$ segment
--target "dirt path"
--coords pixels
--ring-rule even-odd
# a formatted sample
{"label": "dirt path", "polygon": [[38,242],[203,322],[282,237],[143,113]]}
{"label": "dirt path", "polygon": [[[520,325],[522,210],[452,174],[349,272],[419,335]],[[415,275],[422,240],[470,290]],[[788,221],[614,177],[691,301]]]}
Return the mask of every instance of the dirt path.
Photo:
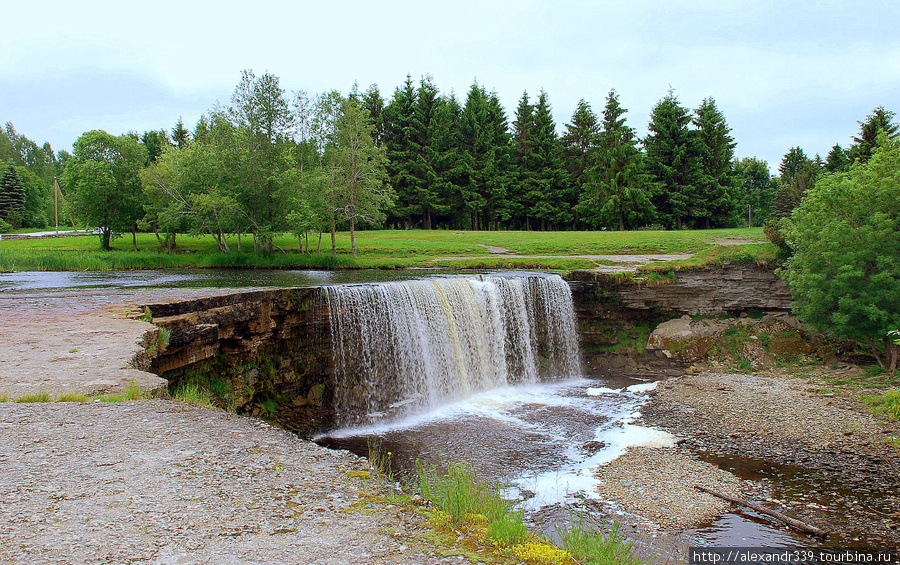
{"label": "dirt path", "polygon": [[531,259],[538,259],[579,258],[594,261],[601,261],[611,263],[607,265],[599,265],[594,269],[601,272],[612,272],[634,271],[639,267],[650,263],[675,260],[681,260],[691,258],[691,254],[638,254],[616,255],[529,255],[511,254],[506,251],[494,251],[494,249],[500,250],[504,248],[492,248],[483,245],[495,254],[490,256],[477,256],[437,257],[432,261],[439,262],[466,259],[484,259],[501,257],[506,258]]}

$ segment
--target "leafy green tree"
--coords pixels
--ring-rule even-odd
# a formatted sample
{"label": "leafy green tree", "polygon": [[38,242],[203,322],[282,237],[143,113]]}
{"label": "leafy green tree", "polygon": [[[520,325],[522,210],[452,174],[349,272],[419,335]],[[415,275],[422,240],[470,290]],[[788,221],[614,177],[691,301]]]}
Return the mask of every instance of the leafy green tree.
{"label": "leafy green tree", "polygon": [[25,166],[17,166],[16,173],[24,189],[25,196],[23,214],[23,227],[36,228],[45,228],[48,224],[48,212],[53,209],[52,197],[48,192],[45,181]]}
{"label": "leafy green tree", "polygon": [[764,225],[770,216],[779,184],[777,179],[770,174],[767,162],[754,158],[745,158],[734,161],[734,169],[737,180],[736,208],[739,219],[748,223],[748,227]]}
{"label": "leafy green tree", "polygon": [[84,221],[98,225],[101,249],[109,251],[113,230],[132,231],[134,249],[136,245],[137,221],[143,217],[143,192],[139,174],[146,161],[145,149],[137,140],[128,135],[114,136],[102,130],[94,130],[84,134],[75,141],[73,154],[67,163],[61,179],[62,184],[68,188],[69,201],[76,215]]}
{"label": "leafy green tree", "polygon": [[873,110],[872,114],[868,115],[865,121],[859,122],[860,132],[858,136],[854,136],[854,144],[849,151],[850,160],[865,162],[870,158],[876,146],[878,136],[880,132],[884,132],[889,138],[897,138],[900,127],[893,121],[896,115],[893,111],[886,110],[882,105]]}
{"label": "leafy green tree", "polygon": [[234,126],[233,157],[228,163],[232,171],[234,196],[245,212],[248,230],[254,234],[254,248],[272,252],[274,248],[273,236],[276,232],[287,227],[285,217],[289,211],[286,199],[289,195],[280,189],[287,170],[296,165],[292,155],[295,118],[289,102],[277,76],[267,73],[257,78],[251,70],[244,70],[232,98],[232,105],[220,117],[231,121]]}
{"label": "leafy green tree", "polygon": [[682,229],[689,218],[692,201],[695,197],[696,185],[700,167],[698,139],[695,133],[688,128],[691,122],[690,111],[679,103],[672,89],[653,109],[649,126],[649,133],[644,142],[647,170],[658,187],[653,200],[657,215],[657,219],[669,228]]}
{"label": "leafy green tree", "polygon": [[372,137],[372,127],[366,113],[356,101],[349,99],[343,102],[341,114],[337,123],[337,142],[335,146],[334,173],[340,196],[336,201],[336,213],[349,224],[353,257],[358,256],[355,236],[357,225],[378,226],[385,218],[384,210],[392,204],[395,197],[393,190],[387,182],[386,158],[384,149],[375,146]]}
{"label": "leafy green tree", "polygon": [[699,221],[705,228],[725,226],[730,222],[734,208],[733,195],[736,189],[736,181],[733,168],[735,143],[725,117],[717,107],[714,98],[705,98],[697,110],[693,122],[697,129],[700,166],[696,180],[695,193],[690,206],[692,217]]}
{"label": "leafy green tree", "polygon": [[651,221],[653,216],[653,207],[650,198],[651,181],[645,169],[643,156],[638,147],[638,139],[633,128],[626,125],[625,114],[627,110],[620,105],[616,90],[610,90],[603,115],[602,128],[597,138],[595,165],[588,170],[588,178],[579,208],[588,223],[595,227],[616,226],[620,231]]}
{"label": "leafy green tree", "polygon": [[[146,221],[152,227],[160,242],[170,253],[176,248],[176,233],[209,234],[215,238],[219,251],[225,253],[230,251],[226,236],[239,230],[245,215],[235,196],[232,186],[233,178],[229,172],[227,160],[229,156],[227,140],[232,138],[232,125],[224,120],[215,120],[202,142],[189,143],[185,148],[170,148],[156,162],[140,172],[145,194]],[[230,130],[223,134],[220,130]]]}
{"label": "leafy green tree", "polygon": [[823,175],[792,215],[785,232],[794,253],[783,272],[796,300],[795,309],[801,317],[822,330],[866,344],[881,365],[893,375],[896,371],[900,349],[889,336],[890,331],[900,327],[900,144],[883,134],[880,143],[869,162],[855,164],[849,172]]}

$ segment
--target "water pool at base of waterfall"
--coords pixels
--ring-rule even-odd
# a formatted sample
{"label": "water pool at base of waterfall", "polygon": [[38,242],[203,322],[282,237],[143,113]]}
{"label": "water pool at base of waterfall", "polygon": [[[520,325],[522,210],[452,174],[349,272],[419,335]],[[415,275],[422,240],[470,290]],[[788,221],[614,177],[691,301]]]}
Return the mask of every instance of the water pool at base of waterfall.
{"label": "water pool at base of waterfall", "polygon": [[603,380],[579,379],[504,387],[487,391],[433,410],[394,422],[365,427],[339,429],[315,440],[328,447],[346,449],[366,457],[374,441],[383,454],[389,452],[394,476],[403,481],[414,479],[417,459],[425,467],[464,462],[483,480],[506,487],[505,494],[522,508],[533,525],[552,538],[558,526],[570,519],[570,512],[587,513],[596,524],[618,522],[639,548],[644,540],[651,553],[666,545],[668,557],[680,555],[690,542],[699,545],[750,545],[785,546],[798,543],[799,538],[750,514],[727,513],[706,526],[675,537],[655,532],[651,541],[645,530],[630,527],[637,517],[613,510],[616,504],[603,504],[594,493],[597,481],[591,470],[613,460],[631,446],[673,446],[675,438],[668,433],[635,424],[654,384],[623,378]]}

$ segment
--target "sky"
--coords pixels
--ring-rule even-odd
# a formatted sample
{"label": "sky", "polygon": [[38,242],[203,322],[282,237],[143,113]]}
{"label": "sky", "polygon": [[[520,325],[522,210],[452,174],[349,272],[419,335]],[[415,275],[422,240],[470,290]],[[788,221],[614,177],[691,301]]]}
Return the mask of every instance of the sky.
{"label": "sky", "polygon": [[695,110],[707,96],[715,99],[737,141],[736,156],[764,158],[774,171],[791,146],[824,157],[836,142],[847,148],[862,122],[878,105],[900,113],[900,3],[896,1],[642,0],[557,0],[356,1],[323,2],[258,0],[242,3],[158,0],[150,3],[87,0],[80,3],[51,0],[5,5],[0,45],[0,122],[12,122],[18,132],[40,144],[48,140],[56,151],[68,150],[83,132],[99,128],[115,134],[173,127],[181,117],[189,129],[217,102],[227,105],[244,69],[275,74],[288,95],[301,89],[313,94],[336,88],[346,94],[355,81],[363,91],[374,82],[386,100],[409,74],[416,81],[429,74],[444,94],[454,92],[462,101],[474,81],[498,93],[511,122],[520,96],[527,91],[533,100],[542,89],[547,92],[560,133],[583,97],[599,115],[611,88],[617,90],[629,124],[643,137],[654,105],[672,89],[682,105]]}

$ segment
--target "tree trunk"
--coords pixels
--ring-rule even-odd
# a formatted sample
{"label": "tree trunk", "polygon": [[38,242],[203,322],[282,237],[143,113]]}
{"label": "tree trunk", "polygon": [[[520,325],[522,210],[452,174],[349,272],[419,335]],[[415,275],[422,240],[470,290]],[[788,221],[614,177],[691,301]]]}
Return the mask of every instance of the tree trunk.
{"label": "tree trunk", "polygon": [[134,251],[138,251],[136,240],[137,224],[136,222],[133,222],[132,230],[133,238],[133,249]]}
{"label": "tree trunk", "polygon": [[239,230],[237,234],[237,248],[238,252],[242,252],[242,232]]}
{"label": "tree trunk", "polygon": [[351,215],[350,222],[350,228],[351,244],[352,254],[354,258],[357,258],[357,247],[355,237],[355,220]]}
{"label": "tree trunk", "polygon": [[619,217],[619,231],[625,231],[624,214],[620,212]]}

